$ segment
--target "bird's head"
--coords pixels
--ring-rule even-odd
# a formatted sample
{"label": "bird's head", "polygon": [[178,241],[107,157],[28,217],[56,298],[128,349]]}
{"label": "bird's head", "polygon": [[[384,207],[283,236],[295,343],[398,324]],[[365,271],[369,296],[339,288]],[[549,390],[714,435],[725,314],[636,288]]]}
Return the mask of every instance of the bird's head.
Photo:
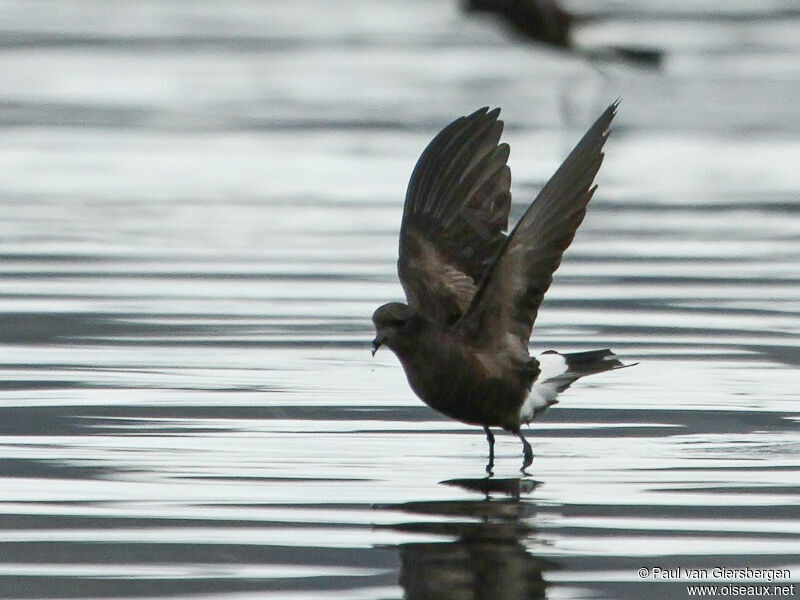
{"label": "bird's head", "polygon": [[395,302],[381,305],[373,314],[372,318],[376,331],[376,336],[373,342],[373,357],[381,345],[385,345],[392,349],[397,348],[402,337],[405,328],[408,321],[411,316],[411,311],[406,304]]}

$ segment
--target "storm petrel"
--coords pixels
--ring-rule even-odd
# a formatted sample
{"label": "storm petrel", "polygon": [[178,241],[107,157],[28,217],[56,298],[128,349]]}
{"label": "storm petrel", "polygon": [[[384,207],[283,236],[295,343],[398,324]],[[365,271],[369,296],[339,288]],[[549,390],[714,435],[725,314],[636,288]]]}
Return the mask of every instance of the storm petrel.
{"label": "storm petrel", "polygon": [[412,390],[429,406],[453,419],[483,427],[489,444],[489,461],[486,469],[491,475],[494,459],[494,437],[489,427],[500,427],[520,437],[524,450],[523,471],[532,463],[533,453],[520,428],[555,403],[557,395],[582,376],[623,366],[609,349],[566,354],[549,351],[533,359],[527,347],[538,310],[565,250],[571,243],[597,185],[592,185],[603,158],[602,149],[617,107],[616,101],[597,119],[534,200],[510,233],[506,234],[511,200],[510,191],[509,146],[499,142],[504,124],[498,118],[500,109],[483,108],[448,125],[435,137],[419,158],[408,185],[400,233],[398,271],[408,304],[392,302],[377,308],[372,318],[377,334],[373,342],[373,354],[384,344],[399,357]]}
{"label": "storm petrel", "polygon": [[658,68],[663,60],[664,52],[658,48],[629,45],[625,46],[616,45],[588,47],[576,44],[573,38],[573,32],[576,26],[604,18],[602,14],[588,15],[576,15],[564,9],[557,0],[461,0],[462,9],[470,13],[492,13],[497,16],[520,38],[554,47],[573,51],[589,59],[620,60],[646,67]]}

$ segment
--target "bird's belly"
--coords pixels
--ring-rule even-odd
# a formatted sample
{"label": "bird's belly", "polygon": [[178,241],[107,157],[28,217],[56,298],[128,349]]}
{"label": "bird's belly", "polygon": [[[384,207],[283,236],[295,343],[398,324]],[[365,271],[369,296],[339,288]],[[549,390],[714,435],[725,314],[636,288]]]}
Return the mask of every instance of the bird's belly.
{"label": "bird's belly", "polygon": [[445,365],[434,368],[436,361],[417,364],[407,364],[405,370],[409,383],[416,395],[432,408],[449,417],[469,424],[496,426],[515,430],[519,425],[520,406],[524,403],[527,390],[516,382],[512,376],[506,377],[487,376],[484,371],[467,359],[459,361],[450,359]]}

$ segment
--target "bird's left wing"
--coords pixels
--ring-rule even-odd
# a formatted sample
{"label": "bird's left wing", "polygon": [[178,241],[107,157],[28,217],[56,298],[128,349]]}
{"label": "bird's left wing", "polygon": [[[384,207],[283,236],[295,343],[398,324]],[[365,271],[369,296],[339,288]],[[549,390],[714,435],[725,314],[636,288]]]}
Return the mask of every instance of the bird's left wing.
{"label": "bird's left wing", "polygon": [[547,183],[509,236],[505,245],[475,296],[466,314],[456,325],[464,339],[473,345],[507,353],[519,360],[525,360],[528,355],[528,340],[543,297],[552,282],[554,271],[558,268],[563,253],[570,244],[585,214],[587,205],[597,187],[592,185],[603,158],[602,150],[617,106],[614,102],[595,122]]}

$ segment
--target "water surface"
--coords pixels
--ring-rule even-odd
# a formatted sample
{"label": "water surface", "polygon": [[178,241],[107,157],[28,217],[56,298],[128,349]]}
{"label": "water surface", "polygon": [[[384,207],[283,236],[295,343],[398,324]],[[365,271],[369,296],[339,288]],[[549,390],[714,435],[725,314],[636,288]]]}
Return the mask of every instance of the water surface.
{"label": "water surface", "polygon": [[[800,570],[800,446],[797,368],[800,364],[800,140],[800,19],[792,2],[617,2],[579,33],[581,44],[644,43],[664,48],[667,59],[659,72],[585,60],[509,40],[492,22],[467,18],[447,1],[251,2],[0,2],[0,128],[0,314],[0,598],[505,598],[684,598],[685,582],[638,577],[639,568],[760,568]],[[530,477],[520,477],[521,447],[511,435],[498,436],[495,478],[484,478],[486,444],[481,430],[443,419],[415,399],[390,352],[370,358],[371,313],[378,304],[402,298],[394,266],[403,192],[416,158],[433,134],[451,119],[486,104],[503,106],[517,216],[596,115],[619,95],[623,100],[591,208],[538,317],[533,349],[581,350],[610,347],[637,367],[581,380],[529,433],[536,456]],[[576,11],[602,12],[591,2],[573,2]]]}

